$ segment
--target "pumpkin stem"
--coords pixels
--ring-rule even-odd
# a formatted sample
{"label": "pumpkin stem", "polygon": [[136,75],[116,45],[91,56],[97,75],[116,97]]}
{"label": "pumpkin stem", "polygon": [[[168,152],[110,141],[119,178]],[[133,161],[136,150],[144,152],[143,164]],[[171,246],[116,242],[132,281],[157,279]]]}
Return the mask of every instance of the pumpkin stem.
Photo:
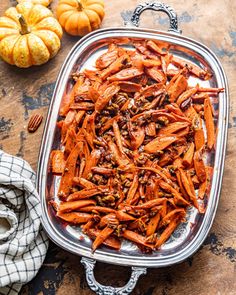
{"label": "pumpkin stem", "polygon": [[78,8],[79,11],[82,11],[83,10],[83,6],[81,2],[79,1],[81,0],[77,0]]}
{"label": "pumpkin stem", "polygon": [[30,33],[30,29],[28,27],[24,17],[21,15],[19,16],[19,20],[21,27],[21,31],[19,32],[23,35],[28,34]]}

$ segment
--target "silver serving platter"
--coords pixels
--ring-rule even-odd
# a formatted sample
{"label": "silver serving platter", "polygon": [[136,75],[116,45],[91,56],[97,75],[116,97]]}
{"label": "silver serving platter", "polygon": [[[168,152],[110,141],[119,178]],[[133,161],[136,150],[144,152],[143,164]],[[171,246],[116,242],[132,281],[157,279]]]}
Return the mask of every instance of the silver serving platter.
{"label": "silver serving platter", "polygon": [[[137,6],[130,20],[126,21],[126,28],[112,28],[99,30],[88,35],[80,40],[71,50],[62,67],[57,80],[49,109],[39,156],[37,186],[40,195],[42,208],[42,224],[49,237],[59,246],[77,255],[83,256],[82,261],[85,267],[87,280],[90,288],[99,294],[129,294],[134,288],[139,276],[146,273],[146,268],[169,266],[181,262],[196,252],[203,242],[209,232],[215,216],[219,199],[222,179],[226,146],[229,101],[227,81],[222,66],[213,52],[201,43],[181,35],[178,29],[176,15],[170,7],[161,3],[147,3]],[[63,95],[71,89],[72,83],[70,77],[73,72],[80,71],[85,68],[92,69],[97,58],[106,50],[109,43],[114,42],[126,48],[133,49],[128,41],[133,39],[150,39],[162,41],[170,45],[170,52],[195,64],[206,68],[214,74],[209,81],[202,81],[196,78],[190,78],[189,83],[193,85],[199,84],[204,87],[224,87],[225,89],[213,102],[215,113],[215,121],[218,131],[215,152],[210,154],[205,158],[205,162],[214,166],[212,182],[207,207],[205,214],[200,214],[192,207],[188,209],[186,221],[180,225],[161,249],[150,254],[144,254],[132,243],[124,241],[119,252],[103,246],[93,254],[91,250],[91,240],[82,233],[79,227],[70,226],[55,216],[55,212],[47,202],[52,199],[57,200],[57,191],[60,178],[51,173],[49,165],[50,150],[61,148],[60,139],[60,132],[56,125],[60,105]],[[103,286],[96,281],[93,274],[93,270],[96,260],[113,264],[131,266],[133,270],[130,281],[122,288],[115,288]],[[141,28],[137,28],[140,15],[146,8],[167,13],[170,19],[170,31],[166,32]]]}

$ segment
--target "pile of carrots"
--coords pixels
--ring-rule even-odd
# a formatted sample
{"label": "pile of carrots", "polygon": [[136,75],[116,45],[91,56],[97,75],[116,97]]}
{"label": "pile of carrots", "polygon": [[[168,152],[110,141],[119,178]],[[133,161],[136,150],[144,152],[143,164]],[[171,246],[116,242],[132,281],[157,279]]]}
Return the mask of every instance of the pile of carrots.
{"label": "pile of carrots", "polygon": [[120,250],[122,238],[129,240],[137,244],[142,251],[149,252],[158,249],[170,236],[179,224],[185,220],[187,207],[194,206],[201,213],[205,213],[204,199],[208,197],[213,168],[205,164],[204,157],[215,149],[216,129],[214,122],[214,112],[211,102],[211,96],[216,96],[224,89],[214,88],[203,88],[198,85],[189,86],[188,79],[193,76],[203,80],[210,79],[211,73],[172,54],[156,40],[132,41],[134,49],[128,50],[111,43],[107,51],[96,60],[95,70],[86,70],[73,74],[74,85],[71,91],[64,96],[60,108],[60,120],[57,124],[61,131],[62,150],[52,150],[51,157],[51,168],[53,173],[61,176],[58,194],[60,202],[50,201],[59,218],[71,224],[82,226],[82,230],[93,240],[92,251],[96,250],[101,244]]}

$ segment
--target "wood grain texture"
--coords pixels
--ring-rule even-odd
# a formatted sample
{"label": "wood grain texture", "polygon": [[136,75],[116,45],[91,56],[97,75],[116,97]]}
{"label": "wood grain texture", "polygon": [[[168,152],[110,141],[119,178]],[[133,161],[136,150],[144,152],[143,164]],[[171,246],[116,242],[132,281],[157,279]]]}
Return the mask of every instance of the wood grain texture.
{"label": "wood grain texture", "polygon": [[[201,248],[192,258],[181,264],[169,268],[159,269],[150,269],[147,276],[141,278],[133,294],[138,295],[183,295],[187,294],[196,295],[209,295],[213,294],[222,295],[236,295],[236,289],[236,158],[236,87],[236,1],[226,0],[192,0],[188,1],[180,0],[169,0],[165,2],[172,6],[179,15],[179,25],[185,35],[202,42],[213,50],[222,62],[228,78],[231,98],[228,146],[221,199],[214,224],[208,237]],[[35,112],[46,116],[53,90],[55,81],[62,63],[69,51],[79,38],[63,35],[62,48],[57,56],[45,65],[25,70],[19,69],[0,62],[0,147],[7,152],[20,156],[28,160],[35,170],[37,164],[37,160],[43,127],[43,123],[35,134],[27,134],[27,123],[30,115]],[[51,244],[48,254],[43,266],[34,280],[22,289],[21,295],[46,294],[66,295],[69,291],[71,295],[79,294],[84,295],[94,294],[87,286],[83,270],[79,258]],[[121,14],[126,15],[135,8],[139,1],[133,0],[105,0],[106,8],[106,15],[102,27],[121,26],[122,22]],[[130,269],[123,267],[117,267],[98,263],[96,270],[96,277],[100,283],[122,286],[129,279]],[[145,12],[140,23],[144,27],[163,29],[168,28],[168,21],[164,14],[158,14],[154,12]],[[13,0],[0,0],[0,14],[7,8],[17,3]],[[58,1],[54,0],[52,6],[53,11]]]}

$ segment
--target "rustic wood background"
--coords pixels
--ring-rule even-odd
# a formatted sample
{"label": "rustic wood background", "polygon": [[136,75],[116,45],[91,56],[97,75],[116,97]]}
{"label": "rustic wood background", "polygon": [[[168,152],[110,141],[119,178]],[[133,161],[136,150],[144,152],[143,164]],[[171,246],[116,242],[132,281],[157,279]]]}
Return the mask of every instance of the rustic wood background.
{"label": "rustic wood background", "polygon": [[[179,25],[185,35],[200,41],[210,47],[220,59],[225,69],[229,82],[231,99],[229,129],[228,146],[223,185],[219,207],[214,224],[211,231],[200,250],[191,258],[179,265],[163,269],[149,269],[147,276],[141,278],[133,294],[138,295],[165,295],[180,294],[203,295],[220,294],[236,295],[236,168],[236,103],[234,99],[236,95],[236,1],[226,0],[166,0],[166,2],[174,8],[179,17]],[[23,70],[0,62],[0,148],[9,153],[22,157],[28,161],[35,170],[37,164],[37,160],[43,127],[43,123],[36,133],[28,134],[26,128],[29,116],[35,112],[43,114],[45,118],[59,70],[65,57],[78,38],[68,36],[65,32],[62,42],[62,48],[57,56],[44,66]],[[62,295],[67,294],[73,295],[78,294],[83,295],[93,294],[87,286],[84,274],[79,257],[69,254],[51,243],[46,259],[36,278],[22,289],[21,295],[50,294]],[[126,13],[125,10],[133,10],[139,2],[135,0],[105,0],[106,8],[106,16],[103,23],[103,27],[122,26],[122,14]],[[100,283],[122,286],[129,279],[130,269],[123,267],[117,267],[98,263],[96,270],[96,277]],[[164,15],[151,12],[145,12],[142,18],[141,25],[152,28],[164,29],[168,27],[168,20]],[[0,0],[0,15],[9,7],[16,4],[16,0]],[[54,10],[57,0],[50,6]]]}

